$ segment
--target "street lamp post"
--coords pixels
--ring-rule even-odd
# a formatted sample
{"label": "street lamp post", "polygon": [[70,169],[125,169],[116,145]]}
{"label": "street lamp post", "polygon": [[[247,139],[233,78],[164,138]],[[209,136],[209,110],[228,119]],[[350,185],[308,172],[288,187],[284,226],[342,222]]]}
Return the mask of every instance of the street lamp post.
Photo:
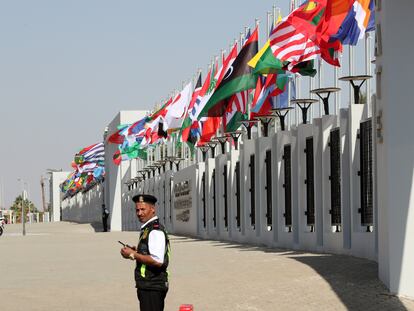
{"label": "street lamp post", "polygon": [[23,179],[18,178],[20,179],[17,180],[21,182],[22,189],[22,193],[21,210],[22,228],[22,235],[24,236],[26,235],[25,218],[25,214],[24,203],[26,195],[25,192],[24,187],[24,183]]}

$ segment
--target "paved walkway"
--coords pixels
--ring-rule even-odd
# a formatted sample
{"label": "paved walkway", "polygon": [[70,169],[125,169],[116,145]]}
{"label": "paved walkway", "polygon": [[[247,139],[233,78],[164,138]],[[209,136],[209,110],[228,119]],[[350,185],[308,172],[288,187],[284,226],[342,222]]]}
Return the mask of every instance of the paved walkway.
{"label": "paved walkway", "polygon": [[[280,310],[414,310],[414,301],[403,299],[387,294],[386,288],[377,278],[377,265],[373,262],[353,257],[295,252],[283,250],[268,249],[213,241],[202,241],[172,235],[171,288],[166,301],[166,311],[177,311],[180,304],[189,303],[194,305],[195,311]],[[28,225],[28,236],[20,236],[21,225],[8,225],[5,233],[0,239],[0,310],[10,311],[27,310],[86,310],[90,311],[121,310],[138,310],[133,279],[133,263],[120,257],[118,240],[133,244],[137,239],[137,232],[100,233],[88,224],[52,223]]]}

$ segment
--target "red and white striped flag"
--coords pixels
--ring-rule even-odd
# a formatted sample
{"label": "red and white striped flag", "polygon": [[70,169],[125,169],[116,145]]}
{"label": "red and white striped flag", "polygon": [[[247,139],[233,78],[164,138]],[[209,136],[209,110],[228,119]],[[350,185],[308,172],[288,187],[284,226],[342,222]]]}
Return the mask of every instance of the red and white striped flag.
{"label": "red and white striped flag", "polygon": [[297,9],[290,13],[289,16],[282,20],[272,32],[269,39],[271,48],[274,56],[279,60],[289,62],[288,69],[290,70],[296,65],[302,62],[317,58],[322,53],[318,44],[318,40],[321,34],[317,31],[324,14],[326,7],[326,0],[309,0],[303,4]]}
{"label": "red and white striped flag", "polygon": [[282,21],[273,31],[270,36],[270,45],[274,56],[281,60],[290,62],[289,69],[293,68],[296,64],[309,60],[316,59],[320,53],[320,49],[312,39],[310,38],[308,33],[298,31],[298,29],[288,21]]}

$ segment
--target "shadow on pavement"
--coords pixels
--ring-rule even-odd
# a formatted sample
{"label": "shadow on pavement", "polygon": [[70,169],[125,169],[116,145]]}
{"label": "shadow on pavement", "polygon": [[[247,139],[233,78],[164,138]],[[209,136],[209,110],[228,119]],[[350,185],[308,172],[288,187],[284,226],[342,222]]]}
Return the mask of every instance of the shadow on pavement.
{"label": "shadow on pavement", "polygon": [[90,225],[94,230],[96,232],[103,232],[103,227],[102,223],[98,222],[92,222],[94,223],[90,223]]}
{"label": "shadow on pavement", "polygon": [[291,258],[309,266],[328,282],[332,289],[341,300],[348,310],[407,310],[399,298],[393,295],[389,294],[388,290],[378,278],[378,266],[376,262],[348,256],[332,255],[325,254],[321,255],[293,256]]}
{"label": "shadow on pavement", "polygon": [[342,255],[312,253],[278,248],[270,248],[244,244],[237,244],[232,242],[210,241],[210,245],[220,247],[238,249],[242,251],[260,251],[268,253],[274,253],[302,263],[310,267],[322,277],[329,285],[348,310],[397,310],[406,311],[407,309],[398,297],[389,293],[387,289],[384,285],[378,278],[378,266],[376,262],[365,259]]}

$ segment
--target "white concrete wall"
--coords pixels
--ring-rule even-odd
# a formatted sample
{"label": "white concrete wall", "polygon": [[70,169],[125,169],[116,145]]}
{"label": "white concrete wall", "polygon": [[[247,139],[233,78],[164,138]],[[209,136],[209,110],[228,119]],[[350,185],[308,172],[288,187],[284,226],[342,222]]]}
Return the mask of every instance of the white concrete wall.
{"label": "white concrete wall", "polygon": [[241,227],[238,227],[237,222],[237,194],[236,171],[236,165],[239,160],[240,155],[239,150],[232,149],[229,153],[228,170],[228,205],[229,209],[228,220],[228,228],[229,232],[228,237],[231,240],[241,240],[242,238],[241,231]]}
{"label": "white concrete wall", "polygon": [[85,192],[79,192],[74,196],[70,198],[65,199],[62,203],[62,221],[68,221],[82,223],[102,223],[102,216],[103,188],[103,184],[99,184],[91,189]]}
{"label": "white concrete wall", "polygon": [[[118,145],[106,142],[105,140],[105,166],[106,170],[105,187],[105,206],[110,210],[109,222],[111,231],[122,231],[122,191],[124,183],[125,182],[130,179],[132,172],[129,170],[130,166],[130,161],[124,161],[118,166],[113,163],[113,154],[118,150]],[[130,124],[142,118],[146,115],[146,111],[120,111],[112,121],[108,124],[108,137],[112,134],[117,131],[117,126],[121,124]]]}
{"label": "white concrete wall", "polygon": [[[229,182],[228,184],[229,179],[228,177],[230,168],[228,158],[230,157],[226,154],[221,154],[215,157],[216,179],[216,193],[217,215],[217,233],[220,240],[229,240],[229,218],[228,216],[229,212]],[[227,187],[227,226],[225,220],[225,187]],[[226,171],[227,177],[225,180],[224,177],[225,177],[224,172],[225,166],[227,166]]]}
{"label": "white concrete wall", "polygon": [[[331,225],[331,216],[330,212],[331,208],[331,182],[329,177],[331,176],[330,158],[331,154],[331,148],[329,147],[329,143],[331,131],[339,127],[339,124],[337,116],[323,116],[321,122],[319,130],[320,148],[321,155],[320,158],[321,171],[320,182],[323,187],[320,187],[321,199],[321,207],[322,217],[317,218],[324,224],[321,231],[323,235],[322,239],[322,243],[318,243],[319,246],[323,245],[326,251],[338,253],[345,253],[343,245],[343,231],[341,226],[341,231],[336,232],[336,228]],[[343,222],[343,206],[341,206],[342,218],[342,224]],[[342,181],[341,185],[343,185],[343,181]]]}
{"label": "white concrete wall", "polygon": [[[288,131],[273,133],[268,137],[254,137],[250,141],[244,137],[237,152],[233,147],[226,154],[222,155],[218,145],[216,149],[216,156],[211,159],[211,151],[207,160],[176,171],[175,164],[172,171],[167,163],[165,174],[161,172],[129,187],[126,183],[136,176],[136,170],[144,167],[149,163],[140,163],[136,161],[126,162],[119,168],[107,163],[108,169],[105,191],[106,204],[110,207],[112,230],[139,230],[140,225],[136,217],[133,204],[131,200],[132,196],[139,193],[150,193],[158,198],[157,213],[169,232],[196,236],[203,238],[234,241],[295,249],[355,255],[376,260],[376,231],[368,232],[360,224],[360,215],[358,211],[360,202],[359,183],[359,142],[357,136],[361,122],[366,118],[365,108],[361,105],[354,105],[347,109],[342,109],[339,116],[325,116],[313,120],[313,124],[294,126]],[[332,232],[330,213],[330,153],[328,143],[330,131],[337,126],[340,130],[341,140],[341,193],[342,221],[341,232]],[[314,233],[306,223],[306,155],[304,151],[307,137],[314,137],[314,164],[315,222]],[[97,220],[101,218],[101,211],[87,193],[81,193],[64,203],[68,207],[66,216],[77,221]],[[187,180],[191,185],[191,205],[189,221],[184,222],[177,219],[178,211],[175,207],[174,185]],[[292,223],[291,232],[285,225],[285,215],[284,168],[283,149],[289,143],[291,147],[291,179]],[[268,228],[266,216],[266,172],[265,159],[267,150],[271,150],[272,176],[272,224]],[[251,198],[250,155],[255,155],[255,226],[251,225]],[[238,161],[240,165],[240,227],[238,227],[236,217],[237,205],[235,168]],[[228,191],[228,226],[224,222],[224,190],[226,184]],[[202,178],[205,172],[205,193],[206,215],[203,210]],[[115,145],[106,145],[107,159],[112,159]],[[121,123],[119,114],[110,125],[112,129]],[[227,164],[227,181],[222,175]],[[90,210],[96,212],[95,218],[88,214]],[[215,171],[215,179],[213,184],[212,172]],[[205,217],[206,226],[202,223]],[[214,217],[214,201],[216,213]]]}
{"label": "white concrete wall", "polygon": [[[208,237],[213,239],[217,239],[217,222],[215,225],[214,219],[215,215],[214,214],[214,200],[216,203],[216,214],[217,212],[217,187],[216,178],[218,174],[216,173],[215,160],[214,158],[208,158],[206,162],[205,172],[206,184],[206,207],[207,211],[205,216],[207,221],[207,225],[206,228]],[[216,189],[216,193],[214,196],[214,187]],[[213,177],[213,171],[214,173],[214,180]]]}
{"label": "white concrete wall", "polygon": [[[254,161],[255,171],[257,172],[256,142],[253,140],[245,140],[241,146],[240,150],[241,180],[241,204],[242,208],[241,217],[241,231],[243,235],[243,240],[249,243],[257,243],[257,231],[256,231],[258,215],[259,205],[257,201],[258,197],[257,190],[257,182],[258,178],[257,174],[253,177],[255,181],[255,210],[252,214],[252,183],[250,165],[251,155],[255,155]],[[256,220],[256,224],[252,226],[252,216],[254,216]]]}
{"label": "white concrete wall", "polygon": [[[307,199],[306,168],[306,155],[305,151],[306,147],[306,139],[309,137],[313,137],[314,126],[310,124],[299,124],[297,131],[296,157],[296,162],[292,163],[292,166],[296,166],[298,168],[297,175],[297,184],[298,190],[297,194],[298,200],[297,213],[298,217],[297,226],[295,230],[298,234],[299,239],[298,244],[298,248],[309,250],[316,249],[316,233],[321,229],[316,226],[316,220],[321,216],[317,214],[316,201],[315,202],[315,222],[314,231],[311,231],[311,226],[307,226],[307,217],[305,213],[307,209]],[[314,181],[316,184],[316,172],[314,172]],[[316,193],[318,189],[314,189],[314,193]],[[314,147],[314,153],[315,151],[315,145]],[[315,165],[314,168],[316,170]]]}
{"label": "white concrete wall", "polygon": [[414,298],[414,188],[413,184],[414,162],[414,143],[413,139],[414,127],[414,107],[412,97],[412,74],[414,67],[411,61],[414,44],[412,32],[414,27],[414,21],[411,16],[414,6],[414,2],[405,0],[383,1],[376,15],[376,23],[381,26],[377,31],[379,40],[378,44],[376,61],[377,71],[377,89],[375,129],[378,158],[377,168],[378,176],[378,250],[379,273],[380,277],[392,292]]}
{"label": "white concrete wall", "polygon": [[[257,176],[256,193],[258,197],[257,200],[259,209],[257,213],[258,216],[256,220],[256,227],[259,232],[258,234],[262,237],[261,242],[262,243],[268,246],[272,246],[274,241],[274,222],[269,227],[267,224],[267,210],[266,169],[266,165],[265,161],[266,157],[266,152],[270,149],[272,160],[274,155],[272,145],[272,137],[261,137],[256,140],[256,153],[257,161],[256,174]],[[272,195],[272,215],[274,215],[273,206],[276,206]],[[272,170],[274,170],[273,159],[271,163]],[[271,189],[272,193],[274,193],[274,189]],[[273,182],[271,187],[273,188]]]}
{"label": "white concrete wall", "polygon": [[50,175],[50,187],[49,194],[50,192],[51,214],[51,220],[52,222],[56,222],[60,221],[61,213],[61,207],[62,193],[60,189],[60,184],[66,179],[69,174],[69,172],[51,172]]}
{"label": "white concrete wall", "polygon": [[273,173],[274,178],[273,182],[275,191],[274,200],[275,209],[273,222],[276,223],[274,244],[285,248],[293,246],[293,234],[286,225],[285,218],[285,190],[284,186],[285,176],[285,162],[283,158],[285,145],[295,145],[296,138],[292,137],[290,132],[282,131],[274,135],[273,138],[274,161],[275,165],[273,166],[274,175]]}
{"label": "white concrete wall", "polygon": [[172,221],[174,224],[174,233],[181,234],[188,236],[197,236],[198,218],[198,211],[197,200],[195,194],[197,190],[197,174],[196,165],[193,165],[174,173],[173,178],[174,182],[172,202],[173,206],[172,213]]}
{"label": "white concrete wall", "polygon": [[[203,182],[203,175],[205,172],[205,162],[200,162],[196,164],[197,168],[196,185],[196,190],[194,195],[194,199],[196,200],[197,207],[199,211],[198,214],[197,232],[197,236],[204,237],[208,236],[207,235],[207,231],[205,226],[204,225],[204,217],[206,216],[207,206],[204,209],[204,201],[205,201],[203,189],[205,186]],[[202,157],[199,158],[202,159]]]}

